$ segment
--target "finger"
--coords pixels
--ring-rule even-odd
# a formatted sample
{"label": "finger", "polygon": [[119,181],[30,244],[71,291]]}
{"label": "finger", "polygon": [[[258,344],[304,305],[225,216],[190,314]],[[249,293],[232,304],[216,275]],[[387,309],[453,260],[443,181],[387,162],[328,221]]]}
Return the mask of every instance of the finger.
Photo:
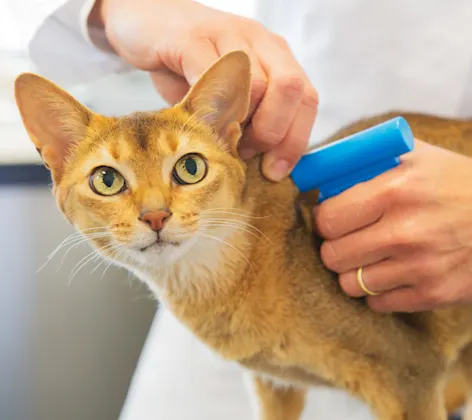
{"label": "finger", "polygon": [[189,89],[189,85],[186,80],[182,77],[167,69],[156,71],[150,73],[151,79],[157,91],[169,104],[173,105],[181,101],[188,91]]}
{"label": "finger", "polygon": [[262,67],[267,71],[269,82],[266,94],[254,116],[253,127],[260,151],[266,151],[282,140],[283,136],[288,130],[295,114],[303,98],[305,84],[309,84],[306,76],[288,48],[284,48],[276,43],[274,38],[269,36],[258,37],[256,42],[252,45],[261,62]]}
{"label": "finger", "polygon": [[331,270],[338,273],[343,273],[357,268],[357,267],[370,265],[381,261],[393,256],[393,251],[398,242],[392,232],[392,224],[387,222],[379,222],[371,226],[342,237],[338,239],[324,241],[321,247],[321,258],[325,266]]}
{"label": "finger", "polygon": [[[221,36],[215,40],[218,53],[222,55],[235,50],[242,50],[250,57],[251,65],[252,81],[250,107],[246,121],[247,123],[251,119],[257,107],[265,94],[267,87],[267,76],[257,56],[254,51],[246,41],[236,36]],[[252,138],[248,135],[250,130],[246,129],[243,134],[238,146],[240,154],[243,159],[248,159],[254,156],[257,152],[252,146]]]}
{"label": "finger", "polygon": [[397,168],[395,168],[370,180],[353,186],[340,194],[322,202],[317,210],[315,222],[317,229],[325,239],[336,239],[372,224],[379,220],[383,215],[390,202],[388,192],[390,184],[398,173]]}
{"label": "finger", "polygon": [[253,116],[250,135],[253,141],[253,146],[260,152],[265,152],[277,146],[284,139],[299,108],[303,97],[304,83],[302,79],[287,73],[287,76],[281,74],[274,77],[274,73],[270,76],[269,83],[265,95]]}
{"label": "finger", "polygon": [[[373,265],[363,267],[362,274],[362,279],[364,284],[367,289],[374,293],[384,293],[396,289],[400,287],[409,286],[413,283],[414,279],[412,275],[410,267],[403,261],[393,260],[385,260]],[[346,294],[352,297],[361,297],[367,295],[360,286],[357,279],[357,269],[339,275],[339,282],[341,287]]]}
{"label": "finger", "polygon": [[302,102],[294,121],[284,139],[281,143],[264,156],[262,164],[262,171],[265,176],[275,181],[278,181],[277,175],[284,177],[292,170],[301,156],[307,149],[308,142],[316,116],[313,112],[312,106]]}
{"label": "finger", "polygon": [[222,35],[215,40],[217,52],[221,56],[229,52],[237,50],[244,51],[249,56],[251,64],[252,82],[251,99],[251,103],[248,115],[248,117],[252,116],[256,108],[263,97],[267,86],[267,75],[260,62],[259,58],[248,42],[236,35],[228,36]]}
{"label": "finger", "polygon": [[[271,151],[265,160],[263,168],[264,175],[270,179],[277,181],[287,176],[305,150],[317,111],[318,97],[307,76],[293,55],[285,41],[277,37],[265,37],[254,47],[259,54],[262,65],[267,70],[269,81],[267,91],[252,120],[252,137],[258,151],[264,152]],[[273,46],[275,41],[277,47]]]}
{"label": "finger", "polygon": [[205,39],[198,42],[190,43],[188,45],[181,53],[180,60],[177,64],[176,72],[185,78],[190,86],[193,86],[198,80],[214,63],[219,57],[218,53],[215,46],[212,41],[208,39]]}

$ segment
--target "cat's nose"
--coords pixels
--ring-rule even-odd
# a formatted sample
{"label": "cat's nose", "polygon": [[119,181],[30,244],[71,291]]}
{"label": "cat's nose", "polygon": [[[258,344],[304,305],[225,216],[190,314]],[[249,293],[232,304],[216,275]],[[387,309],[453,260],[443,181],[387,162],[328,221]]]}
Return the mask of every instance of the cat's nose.
{"label": "cat's nose", "polygon": [[146,211],[142,212],[139,219],[144,222],[148,223],[154,231],[159,232],[163,227],[166,220],[171,217],[172,213],[167,209],[162,209],[157,211]]}

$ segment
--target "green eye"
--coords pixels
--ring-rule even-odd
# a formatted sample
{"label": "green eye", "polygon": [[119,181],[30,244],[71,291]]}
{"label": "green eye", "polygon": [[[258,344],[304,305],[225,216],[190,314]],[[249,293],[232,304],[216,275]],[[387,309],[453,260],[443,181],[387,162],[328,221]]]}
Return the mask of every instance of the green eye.
{"label": "green eye", "polygon": [[205,159],[201,156],[197,154],[187,154],[180,159],[175,166],[173,170],[173,177],[175,181],[179,184],[183,185],[194,184],[199,182],[204,179],[207,173],[207,165]]}
{"label": "green eye", "polygon": [[112,168],[108,167],[100,167],[95,169],[90,177],[90,185],[93,191],[99,195],[108,196],[116,195],[126,189],[126,185],[125,181],[123,177],[119,172]]}

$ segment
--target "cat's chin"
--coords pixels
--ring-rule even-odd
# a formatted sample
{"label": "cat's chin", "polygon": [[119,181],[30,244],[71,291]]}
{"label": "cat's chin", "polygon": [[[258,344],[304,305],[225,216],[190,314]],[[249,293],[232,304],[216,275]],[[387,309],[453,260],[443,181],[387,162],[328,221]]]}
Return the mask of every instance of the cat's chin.
{"label": "cat's chin", "polygon": [[144,254],[148,253],[161,254],[167,251],[165,250],[170,248],[170,249],[179,247],[181,243],[177,242],[165,241],[156,241],[148,245],[140,248],[139,251]]}
{"label": "cat's chin", "polygon": [[156,241],[143,247],[130,249],[128,256],[139,267],[160,268],[172,265],[176,263],[186,255],[194,246],[197,238],[193,238],[181,242],[171,241]]}

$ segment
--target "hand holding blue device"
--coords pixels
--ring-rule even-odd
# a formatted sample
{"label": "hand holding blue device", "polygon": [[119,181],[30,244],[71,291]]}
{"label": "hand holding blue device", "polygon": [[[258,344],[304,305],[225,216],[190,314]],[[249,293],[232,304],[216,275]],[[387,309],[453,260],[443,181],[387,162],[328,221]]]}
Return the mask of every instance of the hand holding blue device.
{"label": "hand holding blue device", "polygon": [[319,192],[318,203],[342,192],[358,183],[371,179],[398,165],[400,161],[399,156],[414,149],[414,139],[413,134],[406,120],[402,117],[397,117],[350,136],[319,148],[303,156],[293,170],[291,176],[293,181],[300,191],[304,192],[318,188]]}

